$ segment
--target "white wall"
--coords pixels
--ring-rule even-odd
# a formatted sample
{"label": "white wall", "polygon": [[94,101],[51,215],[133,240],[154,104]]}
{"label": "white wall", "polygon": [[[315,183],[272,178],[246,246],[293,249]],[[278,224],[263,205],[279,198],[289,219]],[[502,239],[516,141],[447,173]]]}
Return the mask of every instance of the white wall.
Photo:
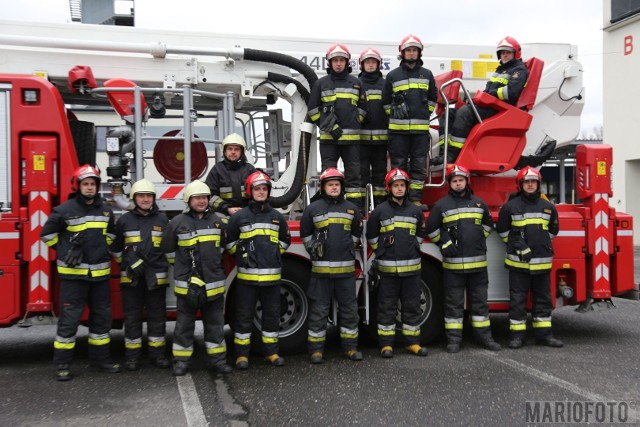
{"label": "white wall", "polygon": [[[604,0],[603,42],[604,92],[603,101],[604,105],[603,122],[603,143],[613,146],[613,196],[610,204],[617,209],[633,215],[636,231],[640,226],[640,84],[638,80],[640,76],[640,14],[612,25],[610,21],[611,13],[611,0]],[[640,245],[640,232],[634,232],[634,245]]]}

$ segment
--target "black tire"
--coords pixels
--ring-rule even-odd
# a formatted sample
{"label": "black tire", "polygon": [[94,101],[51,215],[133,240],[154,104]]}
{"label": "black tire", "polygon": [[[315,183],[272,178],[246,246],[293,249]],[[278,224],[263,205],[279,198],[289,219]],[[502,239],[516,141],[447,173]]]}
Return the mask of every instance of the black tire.
{"label": "black tire", "polygon": [[[420,299],[422,314],[420,320],[421,331],[420,340],[422,345],[428,344],[436,340],[443,332],[444,325],[443,308],[443,275],[442,270],[439,264],[423,259],[422,264],[422,281],[421,279],[422,290]],[[370,325],[363,325],[362,331],[364,332],[363,336],[372,341],[377,343],[377,292],[375,289],[370,292]],[[400,302],[397,315],[396,332],[396,338],[402,337],[402,325],[400,309]]]}
{"label": "black tire", "polygon": [[[309,305],[306,294],[309,285],[310,271],[310,264],[291,258],[285,258],[283,264],[281,294],[281,310],[279,336],[279,353],[284,354],[293,354],[305,352],[308,332],[308,325]],[[261,303],[257,302],[251,341],[252,350],[259,354],[263,354],[261,334]],[[235,294],[231,288],[227,303],[227,310],[228,320],[233,328],[233,320],[235,316]]]}
{"label": "black tire", "polygon": [[91,122],[72,120],[69,124],[74,143],[79,164],[82,165],[86,164],[95,165],[96,163],[96,138],[95,125]]}

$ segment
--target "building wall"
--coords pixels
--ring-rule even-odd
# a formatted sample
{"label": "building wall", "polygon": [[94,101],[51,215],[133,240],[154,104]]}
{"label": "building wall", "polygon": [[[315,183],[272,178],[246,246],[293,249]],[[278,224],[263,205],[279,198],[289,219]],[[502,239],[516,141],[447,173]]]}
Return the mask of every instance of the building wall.
{"label": "building wall", "polygon": [[640,73],[640,12],[612,24],[611,19],[612,0],[604,0],[603,45],[604,53],[603,68],[604,82],[603,111],[603,142],[614,147],[613,172],[613,196],[610,202],[616,209],[633,215],[635,224],[634,244],[640,245],[640,234],[637,230],[640,225],[640,87],[638,80]]}

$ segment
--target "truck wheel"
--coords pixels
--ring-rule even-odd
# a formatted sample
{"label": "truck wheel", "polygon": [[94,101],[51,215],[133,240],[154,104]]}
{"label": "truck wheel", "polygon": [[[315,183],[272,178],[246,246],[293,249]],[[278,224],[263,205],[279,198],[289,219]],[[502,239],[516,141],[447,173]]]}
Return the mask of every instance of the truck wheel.
{"label": "truck wheel", "polygon": [[96,136],[94,123],[85,121],[71,120],[69,124],[74,143],[79,164],[82,165],[86,164],[95,165],[96,163]]}
{"label": "truck wheel", "polygon": [[422,280],[421,307],[422,311],[421,322],[421,344],[425,345],[433,341],[443,333],[444,323],[444,300],[443,277],[442,269],[440,265],[423,259],[422,264]]}
{"label": "truck wheel", "polygon": [[[435,340],[442,333],[444,324],[443,311],[443,281],[441,268],[437,264],[424,260],[422,261],[422,278],[421,283],[422,289],[420,299],[420,305],[422,313],[420,320],[421,332],[420,341],[423,346]],[[377,291],[374,289],[370,294],[370,325],[364,325],[363,337],[377,343]],[[396,338],[402,337],[402,332],[401,305],[398,301],[398,308],[396,328]]]}

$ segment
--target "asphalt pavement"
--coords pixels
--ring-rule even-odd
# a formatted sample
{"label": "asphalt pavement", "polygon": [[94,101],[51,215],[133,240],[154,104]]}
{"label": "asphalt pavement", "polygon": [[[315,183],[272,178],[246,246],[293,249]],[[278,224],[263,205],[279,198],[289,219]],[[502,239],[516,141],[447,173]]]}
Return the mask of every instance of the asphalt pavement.
{"label": "asphalt pavement", "polygon": [[[2,425],[79,426],[127,425],[138,426],[269,426],[418,425],[457,426],[530,425],[531,405],[537,402],[559,405],[594,403],[627,404],[630,412],[624,422],[637,425],[640,400],[640,365],[637,360],[640,348],[640,302],[614,298],[615,308],[579,313],[572,307],[561,307],[554,312],[554,334],[565,342],[565,348],[557,349],[536,346],[531,340],[520,350],[505,349],[495,354],[474,345],[466,328],[463,351],[453,355],[446,353],[442,339],[429,346],[429,356],[420,359],[398,348],[393,359],[382,359],[373,343],[361,343],[365,361],[349,362],[339,351],[339,339],[335,330],[329,336],[325,364],[310,365],[306,355],[288,356],[286,367],[274,368],[257,356],[251,357],[251,369],[224,377],[207,372],[204,363],[204,349],[201,326],[197,330],[196,356],[189,375],[178,378],[145,362],[140,371],[109,374],[98,373],[87,366],[87,328],[81,327],[73,370],[76,378],[66,383],[55,382],[51,361],[54,326],[13,327],[0,330],[0,418]],[[495,339],[505,345],[508,339],[508,320],[505,314],[493,314],[491,318]],[[122,331],[112,331],[112,344],[116,357],[122,360],[124,343]],[[636,283],[640,272],[640,248],[636,248]]]}

